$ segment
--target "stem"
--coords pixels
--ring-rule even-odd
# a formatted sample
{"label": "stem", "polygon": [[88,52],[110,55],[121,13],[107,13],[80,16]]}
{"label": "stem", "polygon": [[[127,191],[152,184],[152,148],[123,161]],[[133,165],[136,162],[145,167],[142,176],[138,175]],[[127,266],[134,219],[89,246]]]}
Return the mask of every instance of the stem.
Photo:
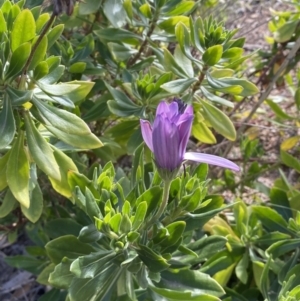
{"label": "stem", "polygon": [[[51,26],[56,16],[53,12],[49,20],[43,29],[36,42],[33,46],[30,54],[23,69],[22,76],[22,78],[26,75],[30,64],[39,45],[42,39],[46,34]],[[23,80],[20,80],[20,84],[22,81]]]}
{"label": "stem", "polygon": [[[237,132],[237,137],[238,139],[245,129],[247,125],[246,125],[253,116],[264,101],[268,97],[272,90],[274,85],[282,74],[289,63],[295,56],[297,52],[300,48],[300,37],[298,37],[293,46],[293,47],[288,54],[283,62],[280,67],[274,75],[266,90],[261,94],[259,99],[257,103],[256,103],[248,116],[242,121],[242,125]],[[225,151],[224,156],[227,156],[231,149],[233,145],[233,143],[231,143],[227,148]]]}
{"label": "stem", "polygon": [[127,64],[127,68],[133,65],[140,57],[146,46],[148,42],[148,39],[152,34],[155,28],[157,20],[158,20],[159,12],[160,11],[157,11],[151,23],[150,27],[144,40],[142,44],[139,49],[138,53],[132,58],[128,60]]}
{"label": "stem", "polygon": [[205,74],[208,68],[206,65],[204,65],[202,70],[201,70],[200,74],[198,78],[198,80],[194,85],[192,90],[192,94],[193,94],[198,90],[202,83],[205,77]]}
{"label": "stem", "polygon": [[153,224],[157,221],[158,221],[161,216],[165,210],[168,201],[170,188],[171,184],[171,181],[169,180],[164,182],[163,195],[162,202],[157,212],[152,218],[149,222],[148,225],[152,225]]}

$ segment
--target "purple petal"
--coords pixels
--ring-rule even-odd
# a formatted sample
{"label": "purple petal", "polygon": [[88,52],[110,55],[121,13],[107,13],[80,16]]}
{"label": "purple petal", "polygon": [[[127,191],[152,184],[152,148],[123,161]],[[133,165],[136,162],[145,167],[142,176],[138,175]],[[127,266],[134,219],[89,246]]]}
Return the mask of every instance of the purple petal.
{"label": "purple petal", "polygon": [[187,105],[187,107],[185,109],[184,114],[194,115],[193,114],[193,109],[192,105]]}
{"label": "purple petal", "polygon": [[164,169],[173,170],[181,164],[182,158],[179,157],[179,133],[176,124],[172,123],[168,119],[163,117],[162,115],[158,115],[155,119],[153,126],[153,146],[156,163],[159,167]]}
{"label": "purple petal", "polygon": [[209,164],[218,166],[234,170],[235,171],[239,171],[240,169],[237,165],[229,160],[226,159],[221,157],[207,154],[192,152],[187,152],[186,154],[185,152],[184,159],[186,160],[190,160],[203,163],[207,163]]}
{"label": "purple petal", "polygon": [[193,116],[191,115],[186,117],[185,121],[178,126],[179,136],[180,138],[179,155],[181,159],[182,160],[183,160],[183,156],[185,153],[188,142],[190,136],[193,120]]}
{"label": "purple petal", "polygon": [[140,122],[142,135],[145,142],[151,151],[153,152],[152,132],[152,128],[150,122],[146,120],[142,120],[141,118]]}
{"label": "purple petal", "polygon": [[163,101],[159,103],[156,110],[156,115],[165,114],[168,112],[169,112],[169,105],[164,101]]}
{"label": "purple petal", "polygon": [[168,118],[173,121],[173,118],[176,118],[177,119],[178,114],[179,116],[178,107],[178,103],[174,102],[171,102],[169,106],[168,105],[169,109],[169,110],[167,114]]}

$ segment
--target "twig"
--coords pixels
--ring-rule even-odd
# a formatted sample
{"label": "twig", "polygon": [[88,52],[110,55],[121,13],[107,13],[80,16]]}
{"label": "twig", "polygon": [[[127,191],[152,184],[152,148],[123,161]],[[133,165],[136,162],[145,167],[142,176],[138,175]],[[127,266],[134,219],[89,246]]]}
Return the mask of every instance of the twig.
{"label": "twig", "polygon": [[[277,52],[268,64],[262,71],[259,77],[255,83],[255,85],[258,85],[263,79],[266,75],[269,70],[273,67],[276,62],[279,55]],[[248,97],[244,97],[234,108],[230,113],[229,116],[231,116],[243,105],[247,98]],[[280,52],[281,57],[282,56],[282,52]],[[254,97],[250,98],[253,99],[253,98]]]}
{"label": "twig", "polygon": [[[49,20],[43,29],[36,42],[33,46],[30,54],[23,69],[22,76],[24,76],[26,75],[30,64],[39,45],[41,41],[48,31],[52,24],[56,16],[53,12]],[[20,83],[22,82],[20,79]]]}
{"label": "twig", "polygon": [[150,38],[155,28],[159,13],[157,11],[156,14],[153,19],[151,23],[150,27],[144,40],[142,44],[139,49],[138,53],[132,58],[128,60],[127,64],[127,68],[133,65],[140,57],[146,46],[148,42],[148,38]]}
{"label": "twig", "polygon": [[[231,187],[231,189],[235,189],[241,185],[246,183],[248,181],[254,180],[256,179],[263,174],[267,172],[271,171],[275,169],[281,165],[281,163],[277,162],[261,171],[259,171],[259,172],[246,177],[245,177],[236,183]],[[213,194],[220,193],[223,191],[224,191],[224,187],[220,187],[212,192]]]}
{"label": "twig", "polygon": [[[239,137],[245,129],[247,126],[246,124],[248,123],[261,105],[267,98],[271,92],[273,88],[273,87],[279,78],[282,74],[282,73],[287,66],[291,59],[293,59],[295,55],[300,48],[300,37],[298,37],[293,47],[290,51],[277,71],[274,75],[271,81],[266,89],[261,95],[258,101],[254,106],[249,115],[241,122],[242,126],[238,129],[237,133],[237,137]],[[233,145],[233,143],[231,143],[227,148],[225,151],[224,156],[228,155]]]}

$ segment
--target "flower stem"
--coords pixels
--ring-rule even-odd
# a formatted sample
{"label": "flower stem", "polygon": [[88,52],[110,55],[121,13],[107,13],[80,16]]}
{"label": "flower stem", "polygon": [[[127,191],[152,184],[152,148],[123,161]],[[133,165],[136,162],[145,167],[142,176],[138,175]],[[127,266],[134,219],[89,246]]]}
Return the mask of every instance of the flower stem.
{"label": "flower stem", "polygon": [[157,212],[152,218],[149,223],[149,225],[153,225],[156,221],[158,221],[161,216],[163,213],[166,207],[168,202],[169,194],[171,183],[171,181],[169,180],[164,182],[163,195],[162,202]]}

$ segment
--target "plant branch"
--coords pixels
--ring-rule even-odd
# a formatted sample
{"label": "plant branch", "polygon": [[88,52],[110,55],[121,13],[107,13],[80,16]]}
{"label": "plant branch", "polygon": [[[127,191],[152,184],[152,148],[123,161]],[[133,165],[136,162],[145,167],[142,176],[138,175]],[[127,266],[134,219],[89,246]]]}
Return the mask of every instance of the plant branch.
{"label": "plant branch", "polygon": [[[246,124],[248,123],[261,105],[271,92],[273,88],[273,87],[289,63],[295,56],[297,52],[300,48],[300,37],[298,37],[293,47],[290,51],[277,71],[266,89],[261,95],[258,101],[254,106],[249,115],[241,122],[242,126],[238,129],[237,133],[237,137],[239,137],[243,132],[247,126]],[[227,148],[225,151],[224,156],[228,155],[232,147],[233,143],[231,143]]]}
{"label": "plant branch", "polygon": [[[268,64],[262,71],[259,77],[255,83],[255,85],[257,85],[262,82],[266,75],[269,70],[273,67],[277,60],[279,56],[282,56],[282,51],[279,51],[281,52],[275,54],[273,58],[272,58]],[[244,103],[247,99],[247,97],[244,97],[241,101],[237,103],[237,104],[234,108],[230,113],[229,116],[232,116]],[[252,98],[253,100],[253,97]]]}
{"label": "plant branch", "polygon": [[200,74],[198,78],[198,80],[194,85],[192,90],[192,94],[193,94],[198,90],[202,83],[205,77],[205,74],[208,68],[208,66],[204,65],[202,70],[201,70]]}
{"label": "plant branch", "polygon": [[152,34],[155,28],[157,20],[158,20],[158,14],[157,12],[153,19],[151,23],[150,27],[144,40],[142,44],[139,49],[138,53],[132,58],[128,60],[127,64],[127,68],[133,65],[140,57],[148,43],[148,39]]}
{"label": "plant branch", "polygon": [[[23,69],[22,73],[22,77],[26,75],[28,71],[29,66],[39,45],[41,41],[48,31],[52,24],[56,16],[53,12],[49,20],[45,26],[44,27],[36,42],[33,46],[30,54]],[[22,82],[21,80],[20,83]]]}

